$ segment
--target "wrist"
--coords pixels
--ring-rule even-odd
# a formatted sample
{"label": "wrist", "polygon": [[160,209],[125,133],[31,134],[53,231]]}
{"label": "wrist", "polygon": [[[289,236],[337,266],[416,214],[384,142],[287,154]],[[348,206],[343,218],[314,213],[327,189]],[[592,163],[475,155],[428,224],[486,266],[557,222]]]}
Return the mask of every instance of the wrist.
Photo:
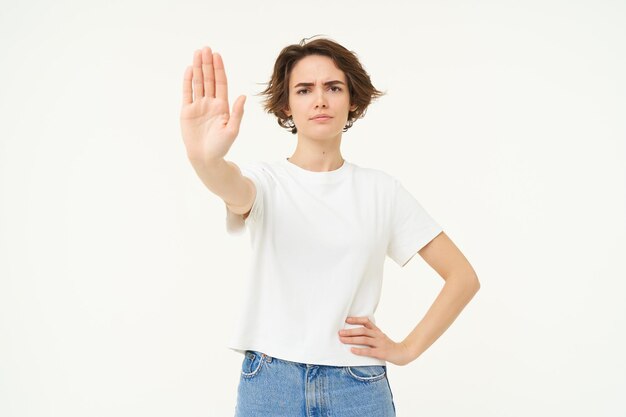
{"label": "wrist", "polygon": [[411,362],[415,360],[419,357],[421,353],[417,348],[414,342],[412,342],[408,337],[401,342],[401,343],[404,347],[407,355],[409,358],[409,362]]}

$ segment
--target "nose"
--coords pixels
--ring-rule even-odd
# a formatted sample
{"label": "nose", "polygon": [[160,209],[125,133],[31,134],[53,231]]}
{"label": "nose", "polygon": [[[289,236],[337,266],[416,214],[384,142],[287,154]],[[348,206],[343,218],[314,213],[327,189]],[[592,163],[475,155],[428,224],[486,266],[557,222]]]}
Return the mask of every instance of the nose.
{"label": "nose", "polygon": [[326,108],[328,107],[327,105],[326,98],[323,91],[321,92],[319,92],[316,99],[316,103],[315,107],[317,108],[322,107],[322,108]]}

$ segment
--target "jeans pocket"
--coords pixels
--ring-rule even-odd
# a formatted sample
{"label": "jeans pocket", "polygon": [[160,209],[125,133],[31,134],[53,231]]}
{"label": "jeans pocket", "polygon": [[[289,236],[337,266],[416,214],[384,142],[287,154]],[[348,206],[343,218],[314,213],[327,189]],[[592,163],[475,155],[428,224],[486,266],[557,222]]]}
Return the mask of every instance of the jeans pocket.
{"label": "jeans pocket", "polygon": [[246,350],[244,354],[244,358],[242,362],[241,369],[241,376],[245,378],[252,378],[258,375],[262,367],[264,360],[263,354],[259,352],[254,351]]}
{"label": "jeans pocket", "polygon": [[348,366],[344,368],[347,372],[353,379],[364,382],[370,382],[377,381],[385,377],[386,373],[386,365],[371,365],[369,366]]}

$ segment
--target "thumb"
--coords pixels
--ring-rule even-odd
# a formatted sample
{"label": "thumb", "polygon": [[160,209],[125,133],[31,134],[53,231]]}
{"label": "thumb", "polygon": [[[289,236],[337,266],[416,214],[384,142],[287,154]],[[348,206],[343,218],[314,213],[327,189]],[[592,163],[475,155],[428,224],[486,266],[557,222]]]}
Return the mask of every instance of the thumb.
{"label": "thumb", "polygon": [[244,105],[246,98],[245,94],[241,96],[239,96],[233,105],[233,107],[228,124],[228,129],[233,129],[238,132],[240,126],[244,111]]}

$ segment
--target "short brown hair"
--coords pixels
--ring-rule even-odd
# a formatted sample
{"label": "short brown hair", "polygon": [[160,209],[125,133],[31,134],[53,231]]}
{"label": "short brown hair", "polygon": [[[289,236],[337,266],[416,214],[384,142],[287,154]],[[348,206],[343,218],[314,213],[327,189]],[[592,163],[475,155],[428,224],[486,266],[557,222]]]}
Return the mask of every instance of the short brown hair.
{"label": "short brown hair", "polygon": [[294,44],[284,47],[276,60],[271,78],[265,90],[259,94],[267,96],[264,102],[264,110],[268,113],[274,114],[278,119],[278,125],[289,130],[294,134],[298,131],[292,119],[285,114],[284,109],[289,105],[289,83],[291,71],[297,62],[308,55],[320,55],[330,57],[337,67],[345,73],[350,97],[350,105],[357,105],[355,111],[349,111],[347,123],[342,132],[346,132],[357,119],[363,117],[371,101],[385,94],[375,88],[372,84],[369,76],[362,66],[357,57],[356,53],[352,52],[333,40],[321,38],[306,42],[307,38],[303,38],[299,44]]}

